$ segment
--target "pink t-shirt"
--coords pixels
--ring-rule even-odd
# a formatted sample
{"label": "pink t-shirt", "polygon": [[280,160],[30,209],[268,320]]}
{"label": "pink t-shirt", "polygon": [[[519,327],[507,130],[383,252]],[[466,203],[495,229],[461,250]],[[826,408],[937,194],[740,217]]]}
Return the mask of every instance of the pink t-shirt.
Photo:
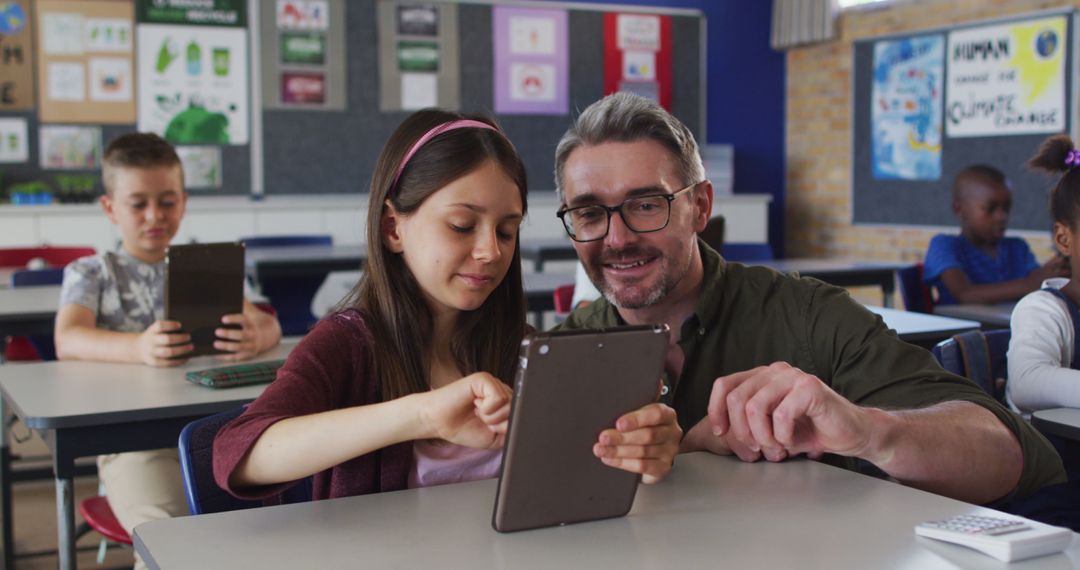
{"label": "pink t-shirt", "polygon": [[501,465],[502,449],[480,449],[467,447],[438,440],[418,440],[413,442],[413,466],[408,478],[408,488],[415,488],[486,479],[498,476]]}

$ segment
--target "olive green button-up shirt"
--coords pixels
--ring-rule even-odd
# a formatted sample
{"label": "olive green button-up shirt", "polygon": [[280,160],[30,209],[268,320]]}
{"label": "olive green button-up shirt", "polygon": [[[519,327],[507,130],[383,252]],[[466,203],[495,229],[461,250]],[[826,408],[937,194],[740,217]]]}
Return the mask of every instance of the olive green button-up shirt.
{"label": "olive green button-up shirt", "polygon": [[[664,379],[670,388],[660,400],[674,407],[684,432],[704,418],[713,384],[718,377],[782,361],[813,375],[856,405],[886,409],[917,409],[948,401],[970,401],[992,411],[1016,436],[1023,448],[1024,469],[1016,493],[1026,495],[1046,484],[1065,482],[1063,465],[1055,450],[1038,432],[967,379],[945,372],[928,351],[901,341],[878,316],[853,300],[845,290],[812,279],[782,274],[770,269],[725,262],[718,253],[699,240],[704,266],[703,290],[693,314],[681,327],[679,345],[686,358],[679,378]],[[626,324],[610,302],[602,299],[570,315],[558,329],[606,328]],[[856,462],[849,460],[839,462],[852,469]]]}

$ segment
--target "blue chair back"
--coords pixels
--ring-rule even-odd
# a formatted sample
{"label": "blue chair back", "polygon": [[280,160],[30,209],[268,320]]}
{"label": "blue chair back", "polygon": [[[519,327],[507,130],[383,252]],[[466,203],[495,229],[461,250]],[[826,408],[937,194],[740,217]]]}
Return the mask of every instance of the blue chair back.
{"label": "blue chair back", "polygon": [[[64,267],[51,267],[42,269],[28,269],[15,271],[11,276],[11,284],[12,288],[24,287],[58,285],[62,284]],[[56,352],[54,340],[52,334],[30,335],[25,337],[43,361],[51,361],[56,360]]]}
{"label": "blue chair back", "polygon": [[720,251],[722,256],[726,261],[743,262],[768,261],[776,259],[771,247],[768,243],[732,243],[724,242]]}
{"label": "blue chair back", "polygon": [[64,267],[51,267],[42,269],[29,269],[16,271],[11,274],[11,286],[14,288],[18,287],[58,285],[62,284]]}
{"label": "blue chair back", "polygon": [[[221,427],[241,414],[247,406],[241,407],[194,421],[185,426],[179,437],[179,453],[185,493],[190,513],[194,515],[253,508],[263,506],[263,501],[244,500],[235,498],[217,485],[213,475],[213,441]],[[310,501],[311,497],[311,478],[309,477],[286,492],[283,501],[287,503]]]}
{"label": "blue chair back", "polygon": [[906,310],[928,314],[933,313],[933,300],[930,288],[923,281],[923,264],[919,263],[899,271],[898,276],[901,294]]}
{"label": "blue chair back", "polygon": [[[318,319],[311,311],[312,300],[326,278],[326,274],[317,275],[305,274],[304,275],[284,276],[262,280],[257,284],[260,292],[268,298],[276,313],[284,335],[288,336],[305,335]],[[247,248],[333,245],[332,235],[327,234],[316,235],[280,235],[240,238]]]}
{"label": "blue chair back", "polygon": [[239,240],[248,248],[271,247],[303,246],[322,245],[332,245],[332,236],[328,234],[316,234],[312,235],[280,235],[249,237],[244,237]]}
{"label": "blue chair back", "polygon": [[969,378],[981,388],[1000,402],[1005,403],[1005,386],[1007,379],[1007,354],[1011,333],[1009,329],[986,331],[971,331],[959,334],[936,345],[932,351],[939,362],[947,371]]}

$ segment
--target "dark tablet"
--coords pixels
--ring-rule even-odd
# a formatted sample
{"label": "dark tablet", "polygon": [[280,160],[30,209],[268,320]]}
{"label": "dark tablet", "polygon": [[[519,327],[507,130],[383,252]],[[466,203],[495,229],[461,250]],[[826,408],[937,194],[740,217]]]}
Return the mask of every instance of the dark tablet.
{"label": "dark tablet", "polygon": [[523,341],[493,518],[494,529],[503,532],[622,516],[630,509],[641,476],[604,465],[591,451],[601,431],[613,427],[617,418],[656,400],[669,338],[668,327],[661,325],[538,334]]}
{"label": "dark tablet", "polygon": [[179,321],[183,331],[190,333],[195,349],[183,357],[221,353],[213,347],[216,328],[222,327],[221,319],[223,315],[243,312],[244,245],[234,242],[169,246],[166,259],[165,296],[165,319]]}

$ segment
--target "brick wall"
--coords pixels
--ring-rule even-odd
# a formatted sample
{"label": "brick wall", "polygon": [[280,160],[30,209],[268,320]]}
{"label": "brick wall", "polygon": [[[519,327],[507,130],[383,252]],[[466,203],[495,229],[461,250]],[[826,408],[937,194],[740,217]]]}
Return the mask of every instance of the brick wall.
{"label": "brick wall", "polygon": [[[825,44],[790,50],[787,57],[786,164],[786,255],[798,257],[844,257],[914,262],[921,260],[931,237],[944,228],[889,226],[853,226],[851,222],[851,73],[854,41],[870,37],[949,26],[955,24],[1068,6],[1080,6],[1080,1],[990,0],[917,0],[882,9],[844,12],[839,23],[841,37]],[[1047,234],[1026,232],[1021,235],[1027,239],[1039,260],[1045,260],[1053,254]]]}

